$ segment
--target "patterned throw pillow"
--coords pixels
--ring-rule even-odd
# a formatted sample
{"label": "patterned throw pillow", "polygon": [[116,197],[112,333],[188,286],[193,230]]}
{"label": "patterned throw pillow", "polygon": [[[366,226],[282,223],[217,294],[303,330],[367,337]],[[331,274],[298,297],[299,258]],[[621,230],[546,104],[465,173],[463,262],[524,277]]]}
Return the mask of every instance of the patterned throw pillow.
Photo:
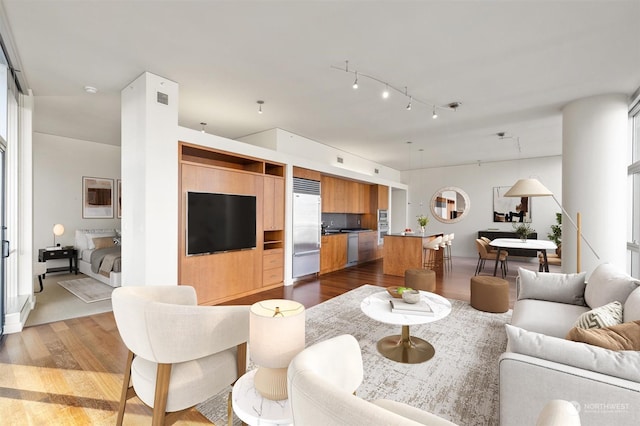
{"label": "patterned throw pillow", "polygon": [[599,328],[612,326],[623,323],[623,312],[622,303],[615,301],[599,307],[590,311],[586,312],[579,317],[574,325],[576,327],[587,329],[594,328]]}

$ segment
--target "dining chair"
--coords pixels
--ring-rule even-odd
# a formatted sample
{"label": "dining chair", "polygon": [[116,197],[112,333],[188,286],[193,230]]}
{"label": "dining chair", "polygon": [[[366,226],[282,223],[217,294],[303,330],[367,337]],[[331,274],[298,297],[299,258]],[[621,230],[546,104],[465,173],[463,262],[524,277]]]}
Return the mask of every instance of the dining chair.
{"label": "dining chair", "polygon": [[[476,276],[484,269],[485,261],[490,260],[495,261],[497,257],[497,252],[490,252],[488,249],[488,244],[481,239],[476,239],[476,247],[479,255],[475,273]],[[507,254],[501,250],[499,261],[501,265],[501,270],[503,279],[506,276],[507,270],[505,265],[507,257]]]}

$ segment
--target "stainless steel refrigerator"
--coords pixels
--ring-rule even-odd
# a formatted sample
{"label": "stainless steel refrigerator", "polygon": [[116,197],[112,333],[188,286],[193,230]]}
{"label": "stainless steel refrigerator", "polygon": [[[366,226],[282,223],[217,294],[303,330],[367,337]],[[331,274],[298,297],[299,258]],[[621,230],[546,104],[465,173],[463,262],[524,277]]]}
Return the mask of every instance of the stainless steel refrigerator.
{"label": "stainless steel refrigerator", "polygon": [[293,256],[292,269],[294,278],[319,272],[320,268],[321,214],[320,182],[298,178],[294,178],[293,211]]}

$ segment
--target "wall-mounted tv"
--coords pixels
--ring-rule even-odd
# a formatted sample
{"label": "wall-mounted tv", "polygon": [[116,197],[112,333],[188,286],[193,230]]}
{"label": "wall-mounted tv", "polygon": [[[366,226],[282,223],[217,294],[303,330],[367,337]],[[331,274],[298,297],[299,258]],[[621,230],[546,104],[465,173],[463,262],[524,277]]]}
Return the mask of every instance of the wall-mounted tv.
{"label": "wall-mounted tv", "polygon": [[256,196],[195,192],[187,192],[187,255],[207,254],[235,250],[256,248]]}

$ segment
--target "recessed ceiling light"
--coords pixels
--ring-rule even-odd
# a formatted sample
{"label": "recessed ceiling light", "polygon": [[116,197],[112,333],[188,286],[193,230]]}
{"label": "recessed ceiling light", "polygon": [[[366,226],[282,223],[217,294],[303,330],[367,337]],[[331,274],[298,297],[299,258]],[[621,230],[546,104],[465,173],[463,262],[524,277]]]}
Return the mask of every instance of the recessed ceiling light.
{"label": "recessed ceiling light", "polygon": [[96,87],[90,86],[85,86],[84,88],[85,92],[89,93],[90,94],[95,94],[99,91],[98,90]]}

